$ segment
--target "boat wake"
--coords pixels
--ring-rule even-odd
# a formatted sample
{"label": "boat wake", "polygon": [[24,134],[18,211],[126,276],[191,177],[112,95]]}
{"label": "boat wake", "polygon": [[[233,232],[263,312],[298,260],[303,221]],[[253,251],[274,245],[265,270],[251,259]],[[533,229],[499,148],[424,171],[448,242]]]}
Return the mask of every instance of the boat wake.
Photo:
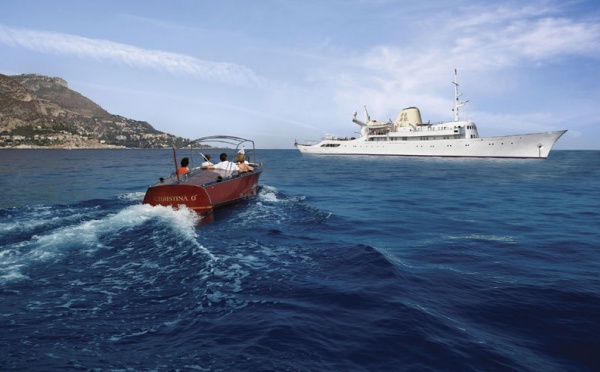
{"label": "boat wake", "polygon": [[305,225],[321,224],[331,216],[330,212],[323,211],[303,202],[307,198],[303,195],[294,195],[290,196],[282,194],[274,187],[267,185],[261,185],[256,199],[251,201],[245,208],[238,208],[228,216],[229,221],[236,226],[252,227],[256,229],[270,231],[277,231],[282,225],[287,229],[295,230]]}
{"label": "boat wake", "polygon": [[[210,259],[214,259],[210,253],[197,243],[197,232],[195,228],[201,218],[195,213],[187,208],[175,209],[160,206],[154,207],[140,204],[130,205],[118,211],[105,211],[101,206],[87,207],[83,204],[78,206],[54,207],[43,206],[26,208],[24,212],[13,210],[7,211],[13,218],[3,218],[10,221],[0,224],[0,239],[6,242],[0,250],[0,283],[27,278],[26,273],[32,265],[56,262],[74,255],[90,255],[99,250],[118,250],[135,243],[135,237],[142,231],[149,231],[149,237],[155,240],[161,240],[155,244],[162,245],[171,241],[183,241],[194,246],[195,251],[205,253]],[[136,200],[140,195],[128,195],[123,198],[129,201]],[[171,238],[162,241],[163,235]]]}
{"label": "boat wake", "polygon": [[[348,243],[322,231],[333,231],[331,213],[310,205],[304,195],[286,195],[271,185],[259,185],[257,197],[215,211],[214,222],[203,225],[199,215],[190,209],[142,205],[143,193],[128,193],[108,199],[87,200],[77,204],[1,209],[0,239],[4,242],[0,250],[0,292],[10,299],[0,310],[0,317],[14,321],[6,336],[6,353],[16,365],[26,362],[31,369],[52,370],[68,365],[91,370],[102,357],[105,368],[123,369],[129,365],[167,369],[171,366],[197,365],[204,369],[227,369],[222,361],[241,360],[241,369],[251,369],[274,358],[279,360],[279,354],[257,358],[255,349],[269,350],[269,342],[279,333],[306,340],[306,344],[315,344],[312,333],[304,331],[319,326],[318,322],[304,316],[305,311],[316,312],[329,305],[328,315],[343,311],[351,292],[370,304],[382,295],[365,280],[358,280],[367,271],[390,273],[391,265],[373,249]],[[243,343],[254,359],[244,368],[246,356],[238,347]],[[336,275],[340,264],[351,270],[350,277]],[[319,278],[334,272],[333,282],[321,283]],[[347,320],[340,324],[345,329],[355,322]],[[357,266],[355,262],[369,262],[369,266]]]}

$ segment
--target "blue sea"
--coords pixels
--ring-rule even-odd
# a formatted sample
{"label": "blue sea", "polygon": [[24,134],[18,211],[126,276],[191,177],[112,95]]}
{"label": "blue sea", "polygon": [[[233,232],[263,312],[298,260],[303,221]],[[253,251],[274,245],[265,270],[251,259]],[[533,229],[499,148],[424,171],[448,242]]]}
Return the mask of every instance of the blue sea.
{"label": "blue sea", "polygon": [[437,371],[600,371],[600,151],[553,151],[547,160],[513,160],[335,156],[306,156],[294,150],[258,150],[258,159],[264,166],[257,197],[216,211],[212,221],[203,221],[191,211],[141,205],[146,188],[174,170],[172,154],[166,150],[0,150],[0,371]]}

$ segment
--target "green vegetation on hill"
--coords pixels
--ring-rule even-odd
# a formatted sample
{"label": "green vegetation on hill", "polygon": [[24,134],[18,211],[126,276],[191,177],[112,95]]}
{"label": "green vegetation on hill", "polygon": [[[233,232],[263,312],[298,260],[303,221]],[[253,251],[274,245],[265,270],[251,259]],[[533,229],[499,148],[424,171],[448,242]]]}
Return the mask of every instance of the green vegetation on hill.
{"label": "green vegetation on hill", "polygon": [[187,139],[171,135],[157,130],[148,123],[110,114],[97,104],[77,92],[70,90],[66,81],[60,78],[31,74],[8,76],[0,74],[0,147],[49,147],[92,148],[115,147],[138,148],[167,148],[173,146],[179,147],[186,143]]}

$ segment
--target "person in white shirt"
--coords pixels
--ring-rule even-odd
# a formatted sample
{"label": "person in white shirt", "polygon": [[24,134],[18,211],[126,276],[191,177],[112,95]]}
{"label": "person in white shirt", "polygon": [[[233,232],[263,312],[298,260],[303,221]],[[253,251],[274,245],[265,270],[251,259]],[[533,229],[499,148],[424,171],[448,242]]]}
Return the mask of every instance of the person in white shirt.
{"label": "person in white shirt", "polygon": [[221,155],[220,153],[220,162],[215,165],[214,166],[215,169],[219,169],[224,170],[231,172],[239,170],[238,165],[233,162],[228,161],[227,159],[227,155],[226,153],[222,153]]}
{"label": "person in white shirt", "polygon": [[205,161],[201,164],[201,168],[206,169],[214,169],[214,165],[210,160],[211,158],[210,154],[201,155],[204,157]]}

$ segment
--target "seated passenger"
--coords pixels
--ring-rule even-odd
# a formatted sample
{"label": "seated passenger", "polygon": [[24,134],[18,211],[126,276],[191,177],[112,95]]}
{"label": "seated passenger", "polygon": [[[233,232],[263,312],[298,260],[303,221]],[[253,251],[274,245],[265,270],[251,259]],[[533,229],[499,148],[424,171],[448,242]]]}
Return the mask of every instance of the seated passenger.
{"label": "seated passenger", "polygon": [[181,166],[178,170],[177,168],[177,175],[181,175],[189,173],[189,158],[187,157],[185,157],[181,159]]}
{"label": "seated passenger", "polygon": [[215,168],[214,165],[210,160],[211,158],[210,154],[205,154],[203,156],[205,160],[201,165],[201,168],[206,169],[213,169]]}
{"label": "seated passenger", "polygon": [[235,171],[239,171],[239,167],[234,163],[227,160],[227,155],[226,153],[222,153],[221,155],[220,153],[220,162],[215,165],[214,166],[215,169],[219,169],[224,170],[231,172]]}
{"label": "seated passenger", "polygon": [[238,166],[240,174],[241,173],[250,172],[254,170],[254,168],[245,160],[245,156],[243,153],[239,153],[236,157],[236,162]]}

